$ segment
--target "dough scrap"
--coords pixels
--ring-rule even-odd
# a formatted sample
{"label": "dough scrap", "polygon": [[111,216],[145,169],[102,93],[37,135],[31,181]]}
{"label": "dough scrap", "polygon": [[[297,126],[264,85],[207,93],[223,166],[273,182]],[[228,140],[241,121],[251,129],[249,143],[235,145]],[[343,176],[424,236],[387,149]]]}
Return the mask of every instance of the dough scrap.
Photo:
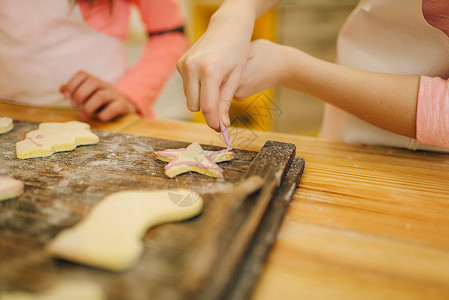
{"label": "dough scrap", "polygon": [[14,128],[13,119],[12,119],[8,117],[0,117],[0,134],[6,133],[10,131]]}
{"label": "dough scrap", "polygon": [[10,177],[4,176],[0,176],[0,201],[16,197],[22,194],[24,189],[24,185],[23,185],[22,181]]}
{"label": "dough scrap", "polygon": [[[50,255],[70,261],[116,272],[127,270],[135,264],[143,250],[143,244],[141,240],[148,228],[164,223],[179,221],[194,217],[202,211],[203,201],[200,195],[190,190],[182,189],[176,190],[137,191],[127,191],[119,192],[109,195],[96,205],[88,215],[79,223],[73,227],[62,231],[46,245],[46,250]],[[184,198],[182,206],[179,202],[179,198]]]}
{"label": "dough scrap", "polygon": [[84,281],[72,281],[64,282],[58,285],[47,291],[40,293],[13,292],[1,293],[0,291],[0,299],[5,300],[81,300],[105,300],[106,296],[104,292],[101,287],[97,284],[92,282],[82,280]]}
{"label": "dough scrap", "polygon": [[170,149],[155,152],[156,157],[160,160],[170,162],[164,168],[167,176],[172,178],[180,174],[192,171],[216,178],[222,177],[222,169],[215,163],[232,160],[235,155],[227,149],[216,151],[208,151],[202,149],[198,142],[194,142],[186,148]]}
{"label": "dough scrap", "polygon": [[99,142],[98,136],[91,132],[89,124],[77,121],[71,121],[63,123],[49,122],[40,124],[38,129],[28,132],[24,140],[16,143],[16,154],[19,159],[23,159],[50,156],[56,152],[67,151],[73,150],[80,145],[88,145],[95,144]]}

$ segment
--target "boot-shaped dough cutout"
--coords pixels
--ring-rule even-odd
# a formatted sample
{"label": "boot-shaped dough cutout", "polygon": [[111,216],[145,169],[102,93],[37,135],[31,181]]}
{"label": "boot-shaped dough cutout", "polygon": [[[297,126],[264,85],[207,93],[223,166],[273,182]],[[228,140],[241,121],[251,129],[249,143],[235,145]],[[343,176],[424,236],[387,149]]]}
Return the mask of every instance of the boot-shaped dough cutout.
{"label": "boot-shaped dough cutout", "polygon": [[20,292],[20,291],[0,293],[0,299],[5,300],[81,300],[106,300],[106,296],[104,292],[101,287],[97,284],[93,282],[87,281],[71,281],[69,282],[63,282],[55,286],[51,289],[40,293],[36,293]]}
{"label": "boot-shaped dough cutout", "polygon": [[74,262],[112,271],[124,271],[134,265],[141,254],[143,250],[142,238],[147,230],[151,227],[159,224],[184,220],[195,216],[201,212],[203,205],[203,201],[200,195],[190,190],[182,189],[174,190],[140,191],[127,191],[115,193],[108,196],[95,206],[85,219],[72,228],[64,230],[55,237],[46,247],[46,251],[53,256]]}

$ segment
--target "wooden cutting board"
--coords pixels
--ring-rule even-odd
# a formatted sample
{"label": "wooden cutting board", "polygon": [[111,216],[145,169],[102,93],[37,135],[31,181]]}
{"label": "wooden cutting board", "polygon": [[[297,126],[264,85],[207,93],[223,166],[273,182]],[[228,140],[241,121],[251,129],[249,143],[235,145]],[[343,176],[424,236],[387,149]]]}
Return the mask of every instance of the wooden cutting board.
{"label": "wooden cutting board", "polygon": [[[235,158],[229,162],[219,163],[223,170],[223,178],[217,179],[194,173],[187,173],[170,180],[164,173],[164,163],[155,159],[153,151],[188,146],[183,142],[102,131],[94,131],[100,138],[99,144],[79,147],[74,151],[57,153],[50,157],[24,160],[17,159],[15,153],[15,143],[23,139],[27,132],[37,128],[37,123],[16,121],[14,131],[0,136],[0,175],[9,176],[22,180],[25,185],[25,193],[17,198],[0,202],[0,292],[21,290],[31,292],[44,291],[64,282],[78,279],[89,280],[99,285],[105,292],[108,299],[223,299],[246,299],[250,296],[286,210],[304,170],[304,159],[295,156],[295,145],[270,141],[258,152],[234,149]],[[44,245],[60,231],[79,222],[97,202],[112,193],[125,190],[151,190],[163,188],[190,188],[202,194],[205,201],[204,210],[200,216],[187,221],[162,225],[149,230],[144,238],[144,252],[136,266],[129,271],[117,274],[51,258],[43,251]],[[232,209],[223,201],[238,181],[251,175],[259,175],[267,182],[263,188]],[[202,272],[195,271],[200,264],[207,264]],[[217,147],[202,145],[206,150],[218,150]],[[207,252],[208,260],[203,260]]]}

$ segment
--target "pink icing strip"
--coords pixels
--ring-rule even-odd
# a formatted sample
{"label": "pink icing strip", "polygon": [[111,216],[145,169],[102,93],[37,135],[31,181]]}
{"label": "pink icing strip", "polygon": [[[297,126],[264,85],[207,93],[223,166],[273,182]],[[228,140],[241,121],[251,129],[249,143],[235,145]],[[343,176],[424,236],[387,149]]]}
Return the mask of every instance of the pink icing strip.
{"label": "pink icing strip", "polygon": [[[176,155],[170,154],[171,153],[167,153],[164,151],[177,152],[182,152],[186,151],[186,148],[182,148],[178,149],[168,149],[163,151],[159,151],[158,154],[162,157],[173,157],[175,158],[164,167],[165,170],[168,170],[174,167],[182,165],[195,166],[203,169],[210,170],[214,170],[220,173],[224,172],[223,171],[222,169],[211,160],[210,155],[205,157],[207,160],[213,164],[215,164],[211,167],[208,167],[200,163],[196,162],[178,162],[177,159]],[[227,151],[226,148],[225,151]]]}
{"label": "pink icing strip", "polygon": [[220,116],[219,115],[219,119],[220,129],[222,133],[222,134],[227,146],[227,150],[228,150],[232,149],[230,140],[229,133],[226,126],[223,123]]}
{"label": "pink icing strip", "polygon": [[170,153],[166,153],[169,152],[182,152],[186,151],[186,148],[182,148],[178,149],[167,149],[163,151],[158,151],[157,153],[162,157],[176,157],[176,156]]}
{"label": "pink icing strip", "polygon": [[[176,162],[176,160],[174,160],[168,164],[164,167],[166,171],[174,167],[184,165],[192,166],[196,166],[200,168],[208,170],[212,170],[222,173],[223,171],[220,167],[216,165],[212,167],[208,167],[204,165],[197,162],[188,162],[190,161],[184,162]],[[208,157],[209,161],[211,160]]]}
{"label": "pink icing strip", "polygon": [[[181,148],[179,149],[168,149],[163,151],[159,151],[156,153],[162,157],[166,157],[164,158],[171,157],[175,157],[177,156],[167,152],[183,152],[187,149],[185,148]],[[208,155],[206,156],[208,157],[213,157],[222,153],[225,153],[229,151],[229,149],[223,149],[218,151],[212,151],[214,152]]]}
{"label": "pink icing strip", "polygon": [[224,149],[217,151],[212,151],[214,152],[206,156],[209,158],[212,158],[219,155],[223,153],[225,153],[229,152],[229,149]]}
{"label": "pink icing strip", "polygon": [[34,141],[32,138],[28,137],[25,139],[28,139],[37,146],[40,147],[42,147],[42,144],[40,144]]}
{"label": "pink icing strip", "polygon": [[42,139],[43,137],[44,136],[40,134],[36,136],[36,139]]}

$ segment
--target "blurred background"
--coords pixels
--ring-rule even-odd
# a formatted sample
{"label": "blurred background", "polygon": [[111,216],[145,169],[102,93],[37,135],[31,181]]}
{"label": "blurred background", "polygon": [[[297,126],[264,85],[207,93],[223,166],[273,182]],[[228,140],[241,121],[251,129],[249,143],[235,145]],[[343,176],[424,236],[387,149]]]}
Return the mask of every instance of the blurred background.
{"label": "blurred background", "polygon": [[[336,38],[339,30],[356,4],[359,0],[283,0],[278,6],[265,14],[256,23],[253,39],[265,38],[283,44],[298,48],[314,56],[331,62],[335,61]],[[230,112],[232,125],[257,130],[268,130],[314,136],[318,134],[324,107],[324,102],[300,93],[283,88],[276,88],[255,95],[244,101],[240,102],[234,101]],[[155,110],[158,118],[196,121],[204,122],[200,113],[192,113],[187,110],[180,76],[176,70],[156,103]],[[220,4],[222,0],[180,0],[186,19],[186,33],[193,44],[205,31],[210,18]],[[128,58],[130,64],[135,63],[139,58],[143,44],[147,38],[137,12],[133,11],[129,35],[127,40]]]}

